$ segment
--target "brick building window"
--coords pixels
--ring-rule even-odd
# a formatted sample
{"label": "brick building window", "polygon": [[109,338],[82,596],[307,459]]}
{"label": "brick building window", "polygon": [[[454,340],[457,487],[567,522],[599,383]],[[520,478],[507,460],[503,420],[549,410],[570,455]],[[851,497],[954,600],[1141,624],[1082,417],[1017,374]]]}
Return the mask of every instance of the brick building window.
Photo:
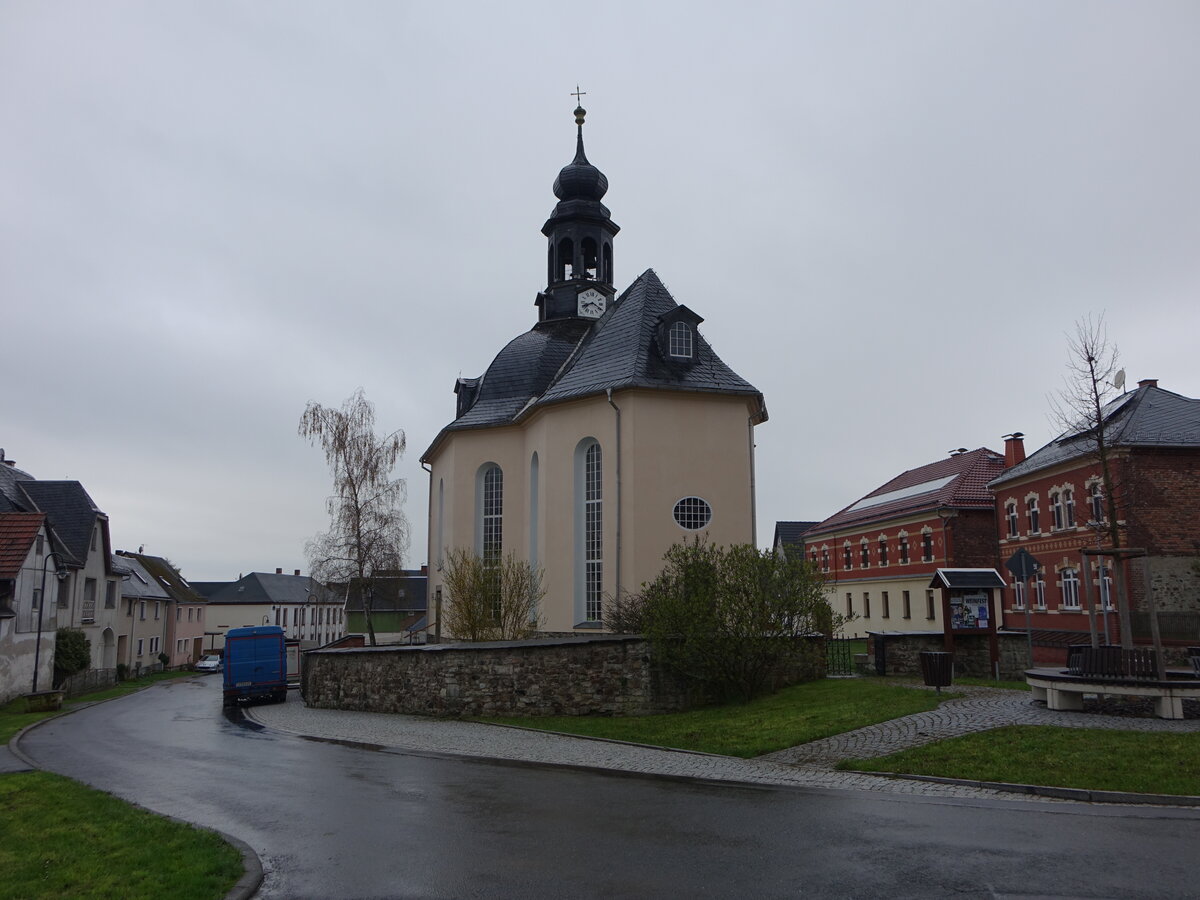
{"label": "brick building window", "polygon": [[879,564],[882,566],[888,566],[888,544],[885,537],[880,537],[879,542]]}
{"label": "brick building window", "polygon": [[1063,608],[1076,609],[1080,607],[1079,590],[1079,579],[1077,570],[1070,568],[1061,571],[1062,604]]}
{"label": "brick building window", "polygon": [[1101,601],[1102,605],[1105,610],[1111,610],[1114,608],[1112,600],[1112,585],[1111,570],[1105,566],[1101,566],[1099,570],[1099,588]]}
{"label": "brick building window", "polygon": [[1065,522],[1065,528],[1074,528],[1076,523],[1075,507],[1072,489],[1065,489],[1062,494]]}
{"label": "brick building window", "polygon": [[860,550],[861,566],[866,569],[870,564],[869,557],[869,546],[865,538],[861,543]]}
{"label": "brick building window", "polygon": [[905,564],[909,563],[909,545],[907,535],[901,535],[899,539],[899,560],[901,564]]}
{"label": "brick building window", "polygon": [[1037,496],[1028,497],[1026,504],[1029,527],[1029,534],[1035,535],[1040,533],[1040,515]]}
{"label": "brick building window", "polygon": [[1049,496],[1049,501],[1052,520],[1052,526],[1054,530],[1062,530],[1065,526],[1064,511],[1060,492],[1054,491]]}
{"label": "brick building window", "polygon": [[1039,571],[1034,577],[1034,592],[1033,603],[1035,609],[1046,610],[1045,591],[1045,582],[1043,574]]}
{"label": "brick building window", "polygon": [[931,531],[925,531],[922,535],[922,560],[928,562],[933,560],[933,537]]}
{"label": "brick building window", "polygon": [[910,592],[906,590],[902,592],[903,614],[903,619],[911,619],[911,611]]}
{"label": "brick building window", "polygon": [[852,549],[849,543],[844,544],[844,567],[847,571],[853,568],[852,557]]}
{"label": "brick building window", "polygon": [[1090,488],[1089,497],[1091,512],[1091,520],[1097,524],[1105,522],[1103,490],[1101,483],[1097,481],[1092,484]]}
{"label": "brick building window", "polygon": [[1014,581],[1012,588],[1013,594],[1013,609],[1023,610],[1025,607],[1025,585],[1019,581]]}
{"label": "brick building window", "polygon": [[1008,528],[1008,537],[1013,538],[1018,537],[1019,531],[1016,501],[1009,501],[1006,505],[1006,517]]}
{"label": "brick building window", "polygon": [[828,572],[830,569],[830,556],[828,548],[822,548],[821,555],[821,568],[822,572]]}

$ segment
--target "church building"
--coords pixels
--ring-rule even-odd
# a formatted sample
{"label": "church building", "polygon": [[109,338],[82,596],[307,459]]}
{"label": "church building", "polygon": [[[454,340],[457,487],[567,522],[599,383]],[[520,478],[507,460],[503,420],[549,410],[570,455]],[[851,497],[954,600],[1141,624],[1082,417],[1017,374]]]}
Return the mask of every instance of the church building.
{"label": "church building", "polygon": [[439,605],[452,602],[443,587],[443,568],[449,551],[463,548],[488,559],[516,553],[544,571],[540,630],[559,634],[602,629],[606,602],[635,591],[660,573],[663,555],[672,544],[697,535],[717,545],[755,542],[754,427],[768,419],[763,395],[718,358],[699,330],[702,317],[676,302],[652,269],[642,274],[617,297],[613,245],[619,229],[602,200],[609,186],[606,176],[586,159],[582,132],[585,110],[576,108],[576,155],[553,182],[557,205],[541,229],[547,240],[547,285],[536,297],[537,322],[500,351],[481,378],[458,378],[456,416],[435,438],[420,460],[431,470],[429,513],[429,584],[431,632]]}

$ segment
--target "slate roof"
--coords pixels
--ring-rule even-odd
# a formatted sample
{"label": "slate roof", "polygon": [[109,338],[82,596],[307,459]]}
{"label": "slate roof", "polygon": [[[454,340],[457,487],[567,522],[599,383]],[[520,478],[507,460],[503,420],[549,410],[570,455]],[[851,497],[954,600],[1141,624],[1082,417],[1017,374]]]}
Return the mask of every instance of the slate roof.
{"label": "slate roof", "polygon": [[[83,566],[90,550],[91,536],[98,519],[108,519],[78,481],[50,481],[29,480],[19,482],[18,488],[27,500],[30,510],[45,512],[55,533],[68,555],[64,560],[68,565]],[[97,549],[103,552],[107,571],[111,571],[111,551],[107,529],[102,529],[104,546]]]}
{"label": "slate roof", "polygon": [[117,556],[138,562],[144,570],[165,589],[168,596],[178,602],[192,604],[207,602],[204,598],[190,586],[183,577],[165,558],[119,550]]}
{"label": "slate roof", "polygon": [[44,514],[40,513],[15,512],[0,514],[0,581],[16,579],[26,559],[34,541],[45,520]]}
{"label": "slate roof", "polygon": [[300,605],[312,602],[328,602],[334,599],[321,584],[308,576],[253,572],[211,594],[208,599],[212,604],[246,604]]}
{"label": "slate roof", "polygon": [[772,546],[777,548],[781,543],[786,546],[803,546],[803,535],[819,523],[815,521],[777,521],[775,525],[774,540]]}
{"label": "slate roof", "polygon": [[30,474],[19,469],[6,460],[2,460],[2,454],[0,454],[0,496],[0,512],[19,511],[24,511],[21,505],[24,499],[20,494],[18,487],[20,482],[34,480]]}
{"label": "slate roof", "polygon": [[[376,585],[372,602],[372,612],[406,611],[416,613],[424,613],[427,609],[428,576],[421,574],[420,570],[405,570],[396,577],[383,577]],[[359,591],[352,588],[346,595],[346,612],[362,612],[362,599]],[[336,592],[338,587],[330,586]]]}
{"label": "slate roof", "polygon": [[118,553],[115,563],[129,570],[129,577],[122,581],[121,589],[122,597],[140,600],[164,600],[169,601],[173,599],[171,594],[155,575],[142,565],[138,559]]}
{"label": "slate roof", "polygon": [[473,404],[441,431],[420,459],[426,462],[449,431],[513,424],[532,411],[550,404],[631,388],[740,395],[753,398],[760,421],[766,421],[767,413],[762,393],[727,366],[698,331],[693,362],[687,365],[668,361],[658,349],[655,334],[659,318],[680,307],[652,269],[642,274],[596,322],[574,319],[539,324],[511,342],[500,352],[474,389],[470,380],[461,383],[478,392]]}
{"label": "slate roof", "polygon": [[192,588],[203,597],[210,598],[215,594],[235,583],[231,581],[188,581]]}
{"label": "slate roof", "polygon": [[995,505],[987,484],[1003,470],[1004,457],[987,448],[979,448],[943,459],[902,473],[811,529],[806,538],[837,529],[944,507],[959,509],[992,509]]}
{"label": "slate roof", "polygon": [[[1106,425],[1106,440],[1109,446],[1132,448],[1171,448],[1200,449],[1200,401],[1148,384],[1106,403],[1101,412]],[[990,486],[1002,485],[1037,471],[1086,456],[1094,451],[1094,429],[1065,432],[991,481]]]}

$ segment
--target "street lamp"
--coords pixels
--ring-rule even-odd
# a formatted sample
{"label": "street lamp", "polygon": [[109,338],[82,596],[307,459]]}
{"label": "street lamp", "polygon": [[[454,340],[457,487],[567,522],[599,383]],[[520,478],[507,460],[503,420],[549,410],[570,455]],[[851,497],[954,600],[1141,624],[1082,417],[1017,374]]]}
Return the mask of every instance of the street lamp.
{"label": "street lamp", "polygon": [[45,590],[47,570],[47,566],[51,559],[55,561],[56,577],[59,584],[64,583],[68,576],[57,553],[50,550],[45,556],[43,561],[37,623],[37,633],[35,647],[35,661],[32,685],[32,693],[38,693],[38,675],[40,664],[40,647],[42,631],[43,611],[47,600]]}

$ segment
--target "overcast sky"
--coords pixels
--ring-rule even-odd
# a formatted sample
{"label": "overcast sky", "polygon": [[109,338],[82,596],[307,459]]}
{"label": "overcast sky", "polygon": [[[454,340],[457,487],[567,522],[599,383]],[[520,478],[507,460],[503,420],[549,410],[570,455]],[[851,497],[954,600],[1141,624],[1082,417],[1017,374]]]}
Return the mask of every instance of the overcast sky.
{"label": "overcast sky", "polygon": [[895,475],[961,447],[1003,449],[1002,434],[1022,429],[1031,450],[1054,436],[1046,397],[1062,384],[1066,335],[1081,316],[1104,312],[1132,384],[1147,376],[1186,396],[1200,396],[1200,3],[1017,2],[563,3],[5,2],[0,2],[0,448],[38,479],[78,478],[110,517],[114,546],[168,556],[193,580],[227,580],[249,571],[306,569],[304,542],[323,528],[330,483],[322,454],[295,434],[306,401],[338,405],[359,385],[376,405],[380,427],[406,431],[412,566],[426,561],[427,478],[417,459],[454,413],[454,378],[480,375],[506,341],[532,326],[545,274],[542,224],[553,208],[552,179],[573,156],[575,82],[585,90],[587,156],[609,176],[618,290],[652,266],[680,301],[706,318],[700,329],[726,362],[765,393],[771,420],[757,429],[759,544],[769,544],[775,519],[823,519]]}

